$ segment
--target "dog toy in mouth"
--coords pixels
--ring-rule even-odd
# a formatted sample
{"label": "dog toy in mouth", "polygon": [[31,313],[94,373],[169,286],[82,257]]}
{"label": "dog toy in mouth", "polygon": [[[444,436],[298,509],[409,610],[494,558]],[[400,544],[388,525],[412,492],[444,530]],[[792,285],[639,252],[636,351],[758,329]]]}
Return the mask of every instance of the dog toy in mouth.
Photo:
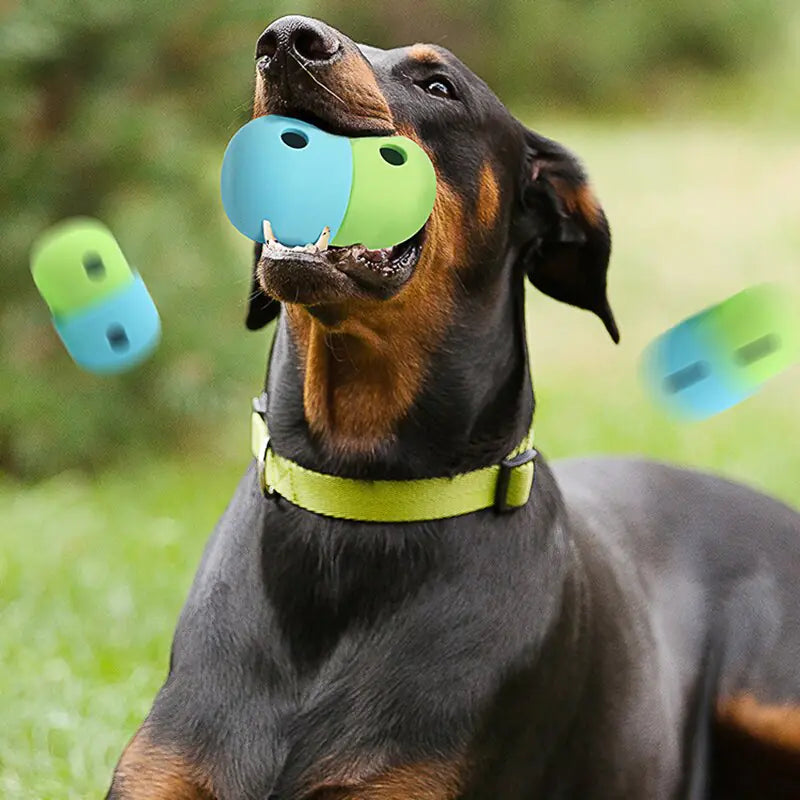
{"label": "dog toy in mouth", "polygon": [[86,218],[75,218],[58,223],[40,235],[31,252],[31,269],[36,286],[50,309],[54,326],[69,354],[78,365],[92,373],[117,373],[137,365],[153,352],[160,338],[160,322],[157,310],[140,276],[131,269],[113,235],[101,222]]}
{"label": "dog toy in mouth", "polygon": [[325,249],[329,243],[335,246],[361,244],[371,249],[389,248],[414,236],[424,225],[432,211],[436,193],[436,174],[428,156],[417,143],[403,136],[349,138],[331,134],[303,121],[269,114],[250,121],[233,136],[226,150],[222,166],[221,183],[223,205],[232,224],[248,238],[264,243],[265,220],[277,241],[286,246]]}
{"label": "dog toy in mouth", "polygon": [[643,368],[646,381],[654,395],[665,408],[681,418],[704,419],[732,407],[752,395],[767,381],[800,360],[800,324],[796,311],[786,293],[776,286],[764,285],[746,290],[686,320],[657,339],[645,352]]}

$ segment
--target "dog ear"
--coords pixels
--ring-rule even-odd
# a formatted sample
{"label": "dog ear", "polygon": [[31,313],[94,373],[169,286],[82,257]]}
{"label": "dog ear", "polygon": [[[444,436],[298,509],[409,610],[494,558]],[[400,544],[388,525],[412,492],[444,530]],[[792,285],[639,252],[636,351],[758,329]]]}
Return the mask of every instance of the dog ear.
{"label": "dog ear", "polygon": [[587,177],[578,159],[567,149],[555,142],[526,129],[525,134],[527,148],[521,197],[522,207],[519,222],[522,244],[521,257],[528,277],[539,290],[556,299],[593,312],[600,318],[614,341],[619,342],[619,333],[607,297],[607,272],[611,246],[611,234],[605,215],[589,186]]}
{"label": "dog ear", "polygon": [[251,282],[246,323],[246,327],[250,330],[259,330],[277,317],[280,312],[280,303],[264,294],[256,275],[257,266],[260,260],[262,246],[261,242],[255,242],[254,259],[251,274]]}

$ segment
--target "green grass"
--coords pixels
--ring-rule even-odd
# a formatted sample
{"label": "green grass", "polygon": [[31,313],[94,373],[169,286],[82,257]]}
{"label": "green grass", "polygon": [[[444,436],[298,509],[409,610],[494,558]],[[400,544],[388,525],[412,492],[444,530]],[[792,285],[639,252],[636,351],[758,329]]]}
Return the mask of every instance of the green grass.
{"label": "green grass", "polygon": [[[790,130],[707,122],[692,124],[672,120],[620,127],[550,120],[533,124],[580,151],[589,167],[616,234],[610,292],[623,334],[623,344],[615,349],[597,319],[541,297],[531,297],[531,325],[539,407],[538,444],[551,457],[590,452],[638,453],[713,470],[764,488],[796,504],[800,501],[800,450],[797,446],[800,367],[785,374],[750,401],[705,423],[687,425],[668,419],[649,403],[638,382],[638,357],[648,341],[680,319],[751,284],[768,279],[779,280],[800,299],[800,192],[800,144]],[[221,402],[214,449],[176,455],[170,462],[142,462],[92,479],[69,473],[30,488],[0,482],[0,647],[2,651],[0,726],[5,740],[0,752],[0,796],[9,800],[62,800],[102,796],[115,760],[146,711],[166,672],[171,632],[208,532],[223,509],[247,459],[247,392]]]}
{"label": "green grass", "polygon": [[800,505],[800,450],[794,445],[800,428],[800,366],[771,381],[759,394],[734,409],[702,423],[687,424],[670,419],[650,403],[638,378],[640,352],[656,335],[688,316],[762,280],[779,282],[800,303],[800,166],[800,144],[792,130],[717,122],[691,123],[665,122],[621,128],[550,123],[546,130],[582,154],[613,227],[614,245],[610,275],[610,295],[622,333],[622,344],[615,349],[595,318],[534,295],[529,306],[539,410],[538,441],[552,457],[587,452],[637,453],[700,467],[739,479]]}
{"label": "green grass", "polygon": [[171,632],[212,521],[221,512],[237,480],[237,468],[230,464],[199,470],[192,464],[178,462],[137,465],[128,471],[92,480],[68,473],[26,491],[7,485],[0,492],[1,519],[0,558],[2,673],[0,677],[0,726],[5,740],[0,752],[0,797],[54,799],[99,797],[124,742],[145,715],[150,700],[166,674]]}

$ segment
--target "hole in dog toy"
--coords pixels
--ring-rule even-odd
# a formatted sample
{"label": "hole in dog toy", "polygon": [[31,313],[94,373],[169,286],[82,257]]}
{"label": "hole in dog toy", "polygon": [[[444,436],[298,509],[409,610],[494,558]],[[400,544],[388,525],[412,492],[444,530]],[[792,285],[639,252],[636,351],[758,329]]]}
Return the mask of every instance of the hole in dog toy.
{"label": "hole in dog toy", "polygon": [[104,264],[101,257],[96,252],[87,252],[82,259],[82,263],[87,275],[91,280],[100,281],[105,277],[106,272]]}
{"label": "hole in dog toy", "polygon": [[394,166],[400,166],[407,162],[407,155],[402,149],[397,146],[384,146],[380,148],[380,154],[384,161]]}
{"label": "hole in dog toy", "polygon": [[694,385],[707,378],[711,373],[711,367],[706,361],[699,361],[668,376],[664,381],[664,386],[666,391],[672,394],[680,392]]}
{"label": "hole in dog toy", "polygon": [[777,352],[781,346],[780,338],[772,334],[768,334],[740,348],[736,352],[735,357],[741,366],[747,366]]}
{"label": "hole in dog toy", "polygon": [[289,147],[295,149],[304,149],[308,144],[308,136],[302,132],[294,130],[286,130],[281,135],[281,140]]}
{"label": "hole in dog toy", "polygon": [[116,352],[126,351],[130,346],[130,342],[126,333],[123,327],[119,325],[110,325],[106,332],[106,337],[111,347]]}

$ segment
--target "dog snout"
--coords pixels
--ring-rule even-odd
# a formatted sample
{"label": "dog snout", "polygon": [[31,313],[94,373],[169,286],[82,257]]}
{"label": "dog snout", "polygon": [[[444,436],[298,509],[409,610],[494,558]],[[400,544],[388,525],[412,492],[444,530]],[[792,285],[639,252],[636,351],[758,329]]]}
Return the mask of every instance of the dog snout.
{"label": "dog snout", "polygon": [[301,16],[293,15],[280,18],[271,24],[260,36],[256,48],[256,57],[259,70],[266,72],[272,68],[280,69],[291,59],[297,59],[307,68],[318,66],[327,66],[343,48],[341,38],[334,29],[320,21]]}
{"label": "dog snout", "polygon": [[270,24],[259,37],[256,48],[256,81],[252,115],[278,114],[301,118],[326,127],[330,132],[350,136],[372,134],[388,135],[395,131],[393,116],[370,63],[355,43],[345,35],[321,21],[302,16],[284,16]]}

